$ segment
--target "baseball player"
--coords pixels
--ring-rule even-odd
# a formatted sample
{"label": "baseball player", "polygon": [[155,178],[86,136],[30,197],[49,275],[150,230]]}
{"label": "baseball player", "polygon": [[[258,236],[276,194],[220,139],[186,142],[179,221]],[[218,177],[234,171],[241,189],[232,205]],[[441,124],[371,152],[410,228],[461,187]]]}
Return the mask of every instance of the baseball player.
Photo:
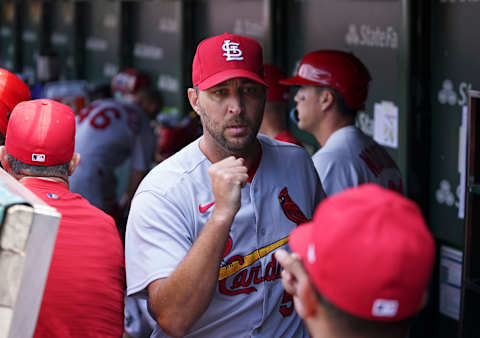
{"label": "baseball player", "polygon": [[279,68],[273,65],[268,64],[264,64],[264,79],[268,86],[267,96],[264,114],[261,126],[259,132],[270,137],[278,140],[295,144],[301,146],[303,146],[301,142],[290,133],[287,128],[286,114],[289,95],[289,87],[284,85],[280,85],[278,81],[285,78],[285,73]]}
{"label": "baseball player", "polygon": [[13,109],[7,130],[5,146],[0,146],[0,157],[2,165],[7,171],[46,203],[62,214],[35,331],[34,338],[67,337],[121,337],[123,332],[124,288],[125,277],[123,247],[113,219],[80,196],[69,191],[68,184],[68,177],[75,169],[79,160],[79,154],[74,153],[75,133],[75,117],[70,107],[52,100],[42,99],[20,103]]}
{"label": "baseball player", "polygon": [[350,337],[378,338],[382,337],[407,338],[411,319],[424,307],[427,297],[427,290],[435,259],[435,242],[425,223],[420,210],[416,204],[397,193],[373,184],[367,184],[349,189],[322,202],[315,213],[313,221],[295,229],[290,236],[290,246],[294,253],[290,254],[284,250],[277,251],[276,257],[283,267],[282,282],[288,292],[293,295],[296,309],[307,325],[312,336],[324,338]]}
{"label": "baseball player", "polygon": [[5,69],[0,68],[0,145],[4,144],[8,121],[11,112],[17,104],[30,99],[30,92],[28,87],[22,80],[12,73]]}
{"label": "baseball player", "polygon": [[360,60],[351,54],[339,51],[327,50],[322,50],[309,53],[302,58],[296,76],[279,81],[283,84],[300,86],[295,96],[298,124],[299,128],[311,133],[321,145],[321,149],[314,154],[312,158],[321,180],[326,193],[330,196],[347,188],[369,182],[378,184],[384,187],[401,192],[403,188],[401,173],[393,160],[384,149],[373,140],[355,127],[355,120],[357,111],[364,108],[368,92],[368,86],[371,79],[367,69]]}
{"label": "baseball player", "polygon": [[[139,73],[133,70],[129,70],[116,75],[112,81],[112,89],[117,99],[103,99],[95,101],[80,111],[77,117],[76,151],[82,155],[82,159],[77,170],[71,178],[71,188],[73,192],[79,193],[96,206],[117,218],[120,211],[128,207],[131,199],[139,183],[149,169],[153,159],[155,144],[154,131],[150,124],[151,119],[155,118],[162,105],[159,92],[144,88],[147,83]],[[131,167],[129,185],[127,191],[118,203],[117,198],[115,169],[124,163],[127,158],[131,158]]]}
{"label": "baseball player", "polygon": [[177,123],[162,123],[158,129],[158,136],[155,156],[155,160],[159,163],[172,155],[202,135],[202,128],[200,118],[196,113],[192,111],[185,117]]}
{"label": "baseball player", "polygon": [[314,208],[324,195],[312,162],[305,150],[297,146],[273,140],[257,133],[261,123],[266,95],[266,84],[263,78],[263,58],[260,43],[248,37],[226,33],[203,40],[198,46],[193,62],[193,88],[188,89],[188,96],[193,109],[201,118],[204,132],[202,136],[154,168],[142,182],[133,199],[127,224],[126,245],[127,295],[148,298],[157,323],[153,336],[218,337],[302,337],[309,335],[294,311],[291,297],[284,292],[280,279],[280,268],[273,254],[278,248],[287,246],[288,233],[299,224],[311,218]]}

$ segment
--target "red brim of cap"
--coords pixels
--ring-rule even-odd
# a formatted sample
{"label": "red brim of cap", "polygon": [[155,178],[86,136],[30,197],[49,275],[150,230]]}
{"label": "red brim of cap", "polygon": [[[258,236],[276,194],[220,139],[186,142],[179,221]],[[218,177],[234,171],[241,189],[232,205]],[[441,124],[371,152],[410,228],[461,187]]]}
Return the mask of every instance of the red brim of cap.
{"label": "red brim of cap", "polygon": [[259,83],[267,87],[269,87],[264,80],[255,73],[244,69],[228,69],[215,74],[204,80],[197,85],[200,90],[206,90],[215,86],[223,82],[236,78],[246,78]]}
{"label": "red brim of cap", "polygon": [[283,85],[311,85],[318,86],[322,85],[318,83],[298,76],[294,76],[296,77],[292,77],[280,80],[279,83]]}
{"label": "red brim of cap", "polygon": [[313,229],[313,222],[309,222],[300,225],[293,230],[290,235],[289,240],[289,245],[293,252],[297,253],[302,259],[306,268],[308,269],[307,258],[308,247],[311,242],[312,235]]}

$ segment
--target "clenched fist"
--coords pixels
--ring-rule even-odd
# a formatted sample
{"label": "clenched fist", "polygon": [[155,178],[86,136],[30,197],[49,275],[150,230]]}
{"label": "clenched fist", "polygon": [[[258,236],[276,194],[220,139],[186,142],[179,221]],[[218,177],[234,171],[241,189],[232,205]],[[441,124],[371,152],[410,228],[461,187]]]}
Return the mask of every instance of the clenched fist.
{"label": "clenched fist", "polygon": [[208,170],[211,182],[213,193],[215,197],[215,208],[211,217],[217,217],[226,220],[232,220],[240,208],[241,202],[241,189],[244,187],[248,180],[248,171],[243,158],[236,158],[231,156],[211,165]]}

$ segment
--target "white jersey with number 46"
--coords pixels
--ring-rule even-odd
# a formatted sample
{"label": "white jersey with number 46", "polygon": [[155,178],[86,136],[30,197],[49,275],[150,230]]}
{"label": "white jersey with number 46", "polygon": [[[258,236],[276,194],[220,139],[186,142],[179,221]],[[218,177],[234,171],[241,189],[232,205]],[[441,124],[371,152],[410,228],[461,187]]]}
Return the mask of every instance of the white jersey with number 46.
{"label": "white jersey with number 46", "polygon": [[72,191],[81,194],[94,205],[103,209],[105,197],[112,198],[116,188],[114,172],[115,168],[121,165],[127,158],[131,157],[131,168],[141,171],[148,170],[151,165],[155,142],[154,133],[147,116],[137,104],[120,102],[110,99],[95,101],[80,111],[77,117],[75,149],[81,156],[80,164],[70,179],[70,187]]}

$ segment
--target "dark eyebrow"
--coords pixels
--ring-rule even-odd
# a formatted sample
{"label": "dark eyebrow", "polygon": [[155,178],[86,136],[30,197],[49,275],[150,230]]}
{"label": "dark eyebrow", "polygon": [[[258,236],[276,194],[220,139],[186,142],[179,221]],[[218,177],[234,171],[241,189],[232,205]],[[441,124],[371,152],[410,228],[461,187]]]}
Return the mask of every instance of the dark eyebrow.
{"label": "dark eyebrow", "polygon": [[229,83],[237,79],[241,80],[242,82],[242,84],[259,84],[257,82],[247,78],[232,78],[234,79],[227,80],[218,84],[213,87],[209,88],[212,89],[224,87],[229,85]]}

